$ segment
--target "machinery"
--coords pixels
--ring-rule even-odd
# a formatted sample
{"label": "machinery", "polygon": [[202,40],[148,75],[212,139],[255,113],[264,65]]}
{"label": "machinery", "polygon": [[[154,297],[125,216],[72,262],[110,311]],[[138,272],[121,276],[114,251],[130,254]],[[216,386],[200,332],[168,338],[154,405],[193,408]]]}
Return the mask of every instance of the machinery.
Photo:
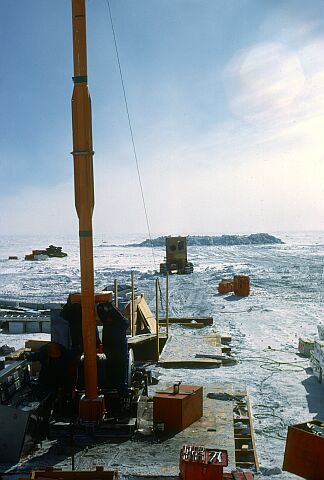
{"label": "machinery", "polygon": [[[65,428],[69,434],[72,425],[75,433],[90,428],[92,432],[98,430],[107,432],[113,424],[114,429],[125,426],[129,429],[134,429],[136,424],[137,404],[141,395],[147,386],[147,377],[144,370],[134,368],[132,353],[127,351],[127,340],[125,328],[110,330],[122,347],[120,354],[107,335],[109,347],[104,354],[98,352],[98,344],[97,323],[95,315],[96,303],[104,302],[104,307],[110,303],[105,299],[95,297],[94,282],[92,216],[94,205],[93,159],[91,103],[88,87],[86,41],[86,21],[85,0],[72,0],[72,18],[74,73],[73,79],[72,114],[75,204],[79,222],[80,265],[81,275],[81,294],[69,298],[70,303],[78,303],[80,315],[65,323],[63,318],[52,341],[29,356],[30,361],[40,361],[41,367],[38,382],[34,383],[30,380],[28,365],[25,359],[18,363],[6,362],[0,376],[0,451],[4,452],[4,461],[17,461],[22,451],[27,431],[33,416],[36,420],[32,433],[34,437],[41,437],[58,428]],[[72,338],[76,334],[80,341],[78,350],[74,349]],[[125,319],[115,307],[111,307],[120,318],[122,324]],[[19,419],[19,429],[12,426],[15,419]],[[118,381],[122,384],[122,389],[114,388]]]}
{"label": "machinery", "polygon": [[0,373],[0,462],[17,462],[22,452],[27,453],[34,445],[37,440],[48,431],[49,409],[49,394],[34,387],[31,381],[27,361],[25,360],[15,360],[13,361],[3,361]]}
{"label": "machinery", "polygon": [[193,273],[193,264],[190,262],[188,262],[187,255],[187,237],[166,237],[165,241],[166,249],[166,253],[165,262],[160,264],[160,273],[164,274],[169,273],[175,272],[179,274],[188,274]]}
{"label": "machinery", "polygon": [[[148,396],[148,373],[141,367],[135,367],[132,349],[119,353],[117,349],[111,356],[99,352],[106,349],[101,344],[97,346],[96,361],[98,396],[103,399],[103,413],[99,420],[84,420],[79,416],[80,406],[86,391],[86,375],[84,354],[77,355],[73,346],[71,324],[58,315],[57,321],[53,319],[52,341],[41,346],[39,350],[22,354],[23,359],[1,360],[0,381],[0,462],[18,462],[22,453],[27,454],[38,441],[47,436],[71,435],[71,427],[75,436],[82,435],[89,430],[102,436],[121,435],[130,436],[136,428],[138,405],[142,395]],[[41,363],[38,379],[31,376],[35,362]],[[115,385],[116,381],[126,387],[121,390]],[[78,295],[74,294],[72,298],[77,299]],[[124,338],[127,343],[126,331]],[[111,373],[113,370],[113,383]]]}
{"label": "machinery", "polygon": [[[119,339],[118,343],[122,348],[115,350],[113,344],[115,340],[109,341],[108,348],[105,344],[105,333],[104,326],[100,336],[97,327],[96,338],[96,358],[97,376],[96,380],[99,396],[103,398],[104,408],[103,415],[99,419],[87,420],[77,416],[81,402],[84,397],[87,379],[85,365],[85,355],[77,356],[78,361],[76,375],[76,381],[72,392],[74,423],[79,426],[90,425],[106,430],[114,423],[114,431],[117,425],[122,428],[126,425],[132,430],[136,427],[137,415],[137,405],[142,394],[147,395],[148,379],[147,373],[144,368],[134,366],[134,358],[132,349],[127,349],[126,329],[121,328],[117,333]],[[65,319],[63,313],[52,318],[52,340],[58,344],[63,345],[73,355],[76,349],[74,344],[75,330],[80,328],[76,325],[77,318]],[[94,298],[97,306],[105,307],[108,303],[112,305],[112,292],[107,291],[96,294]],[[73,293],[69,297],[69,302],[80,307],[81,295]],[[57,416],[53,415],[53,425],[56,421],[56,417],[61,417],[62,413],[68,418],[69,414],[69,398],[64,408]],[[111,382],[112,370],[115,382],[126,385],[126,391],[120,392]],[[112,307],[122,322],[126,319],[113,305]],[[116,325],[111,327],[116,335]],[[122,349],[125,344],[126,351]],[[113,354],[109,352],[114,350]]]}
{"label": "machinery", "polygon": [[62,247],[54,246],[55,245],[51,245],[44,250],[33,250],[31,254],[29,254],[25,255],[25,260],[34,260],[43,259],[49,257],[63,258],[67,256],[67,254],[66,253],[62,251]]}

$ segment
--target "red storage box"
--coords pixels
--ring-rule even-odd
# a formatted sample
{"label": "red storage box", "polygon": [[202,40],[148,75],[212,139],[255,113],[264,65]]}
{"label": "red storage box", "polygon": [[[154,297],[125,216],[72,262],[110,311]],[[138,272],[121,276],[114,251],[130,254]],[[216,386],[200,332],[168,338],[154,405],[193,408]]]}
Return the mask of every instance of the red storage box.
{"label": "red storage box", "polygon": [[[223,468],[228,465],[228,456],[226,450],[216,449],[206,449],[202,447],[196,447],[188,445],[182,448],[180,456],[180,480],[223,480]],[[197,449],[201,449],[200,455]]]}
{"label": "red storage box", "polygon": [[153,399],[153,417],[154,425],[157,426],[163,424],[165,432],[176,432],[181,431],[202,417],[203,413],[203,388],[199,386],[187,385],[180,384],[179,393],[173,393],[173,387],[163,392],[157,392]]}
{"label": "red storage box", "polygon": [[220,294],[224,294],[232,292],[234,287],[233,280],[223,280],[219,283],[218,287],[218,291]]}
{"label": "red storage box", "polygon": [[283,470],[288,471],[308,480],[318,480],[323,478],[324,472],[324,437],[316,433],[317,431],[324,433],[324,423],[316,420],[287,427],[288,429],[284,459]]}
{"label": "red storage box", "polygon": [[249,276],[237,275],[235,276],[234,277],[234,294],[240,296],[248,296],[250,293],[250,280]]}

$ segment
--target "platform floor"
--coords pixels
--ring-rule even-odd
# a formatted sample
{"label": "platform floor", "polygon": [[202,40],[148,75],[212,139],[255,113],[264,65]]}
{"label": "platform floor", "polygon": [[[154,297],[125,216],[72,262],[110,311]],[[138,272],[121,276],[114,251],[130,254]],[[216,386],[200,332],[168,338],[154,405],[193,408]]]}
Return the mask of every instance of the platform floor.
{"label": "platform floor", "polygon": [[[130,439],[123,438],[115,439],[100,438],[93,436],[76,436],[72,445],[68,434],[58,439],[45,442],[27,459],[21,462],[16,468],[21,469],[30,469],[49,465],[71,470],[73,450],[74,452],[75,470],[91,470],[102,464],[107,471],[117,468],[120,473],[127,478],[178,478],[178,470],[180,450],[184,444],[191,444],[214,448],[222,448],[228,450],[229,460],[229,468],[235,468],[235,449],[233,419],[233,409],[235,405],[235,396],[246,395],[244,391],[233,391],[231,386],[219,383],[204,389],[204,414],[202,418],[181,432],[169,437],[152,435],[152,402],[144,402],[140,405],[142,416],[139,425],[140,431]],[[151,388],[150,394],[154,396],[154,390],[162,390],[170,385],[160,384]],[[208,397],[208,393],[220,398],[224,394],[222,400]],[[0,465],[1,470],[5,471],[10,466]]]}
{"label": "platform floor", "polygon": [[[75,468],[83,470],[94,468],[95,465],[103,465],[107,471],[117,468],[120,473],[128,478],[152,478],[157,477],[178,478],[179,468],[179,458],[181,447],[186,443],[213,448],[223,448],[228,451],[229,459],[229,468],[235,468],[235,450],[233,420],[234,400],[219,400],[212,398],[208,398],[208,394],[215,394],[226,393],[229,398],[234,395],[243,395],[247,392],[233,392],[232,387],[219,384],[204,389],[204,414],[202,418],[181,432],[169,437],[153,435],[151,430],[152,422],[152,402],[141,404],[142,419],[139,423],[140,432],[131,439],[99,442],[95,445],[85,447],[75,439],[76,454],[75,459]],[[162,390],[169,385],[161,385],[154,386],[154,389]],[[67,468],[70,462],[64,462]],[[150,394],[154,394],[152,386]]]}
{"label": "platform floor", "polygon": [[159,359],[158,365],[167,368],[202,368],[219,367],[224,364],[236,364],[235,359],[228,356],[223,350],[228,350],[230,349],[222,346],[222,336],[218,334],[199,336],[199,346],[198,348],[195,335],[170,335],[167,340]]}
{"label": "platform floor", "polygon": [[[233,420],[233,401],[229,400],[225,401],[208,398],[207,393],[224,393],[224,386],[215,386],[204,389],[204,414],[202,418],[181,432],[170,437],[150,435],[150,427],[152,423],[152,402],[143,407],[143,418],[139,426],[142,432],[131,439],[124,442],[100,444],[88,449],[81,456],[76,458],[76,468],[85,469],[93,467],[94,460],[97,465],[104,465],[107,470],[117,467],[120,473],[132,477],[172,477],[177,478],[178,472],[180,450],[183,445],[190,443],[212,448],[223,448],[228,450],[230,467],[235,467],[235,450]],[[155,387],[160,391],[167,386],[159,385]],[[232,389],[227,387],[225,393],[233,394]],[[246,392],[235,392],[242,394]]]}

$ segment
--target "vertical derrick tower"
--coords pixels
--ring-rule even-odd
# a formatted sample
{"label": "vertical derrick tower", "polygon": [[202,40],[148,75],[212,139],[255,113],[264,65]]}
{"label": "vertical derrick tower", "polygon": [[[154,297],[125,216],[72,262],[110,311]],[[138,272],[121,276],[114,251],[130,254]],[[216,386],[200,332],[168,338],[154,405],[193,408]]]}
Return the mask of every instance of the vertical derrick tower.
{"label": "vertical derrick tower", "polygon": [[92,132],[91,101],[88,88],[87,69],[86,24],[85,0],[72,0],[73,55],[74,65],[72,109],[73,144],[74,172],[75,204],[79,221],[80,262],[81,276],[82,331],[83,336],[84,352],[85,394],[80,401],[79,415],[82,421],[98,421],[103,415],[104,405],[103,398],[98,396],[96,347],[96,333],[94,282],[93,248],[92,217],[94,205],[93,158]]}

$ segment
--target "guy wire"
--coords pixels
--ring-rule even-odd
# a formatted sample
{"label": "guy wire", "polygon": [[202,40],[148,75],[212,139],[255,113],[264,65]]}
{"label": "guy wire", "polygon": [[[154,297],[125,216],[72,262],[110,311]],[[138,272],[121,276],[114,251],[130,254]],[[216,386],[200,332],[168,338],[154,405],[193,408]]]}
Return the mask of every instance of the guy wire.
{"label": "guy wire", "polygon": [[123,95],[127,116],[129,128],[133,150],[135,160],[139,183],[143,205],[150,242],[155,270],[157,269],[156,264],[151,233],[146,205],[143,188],[140,171],[137,153],[130,114],[129,110],[128,103],[124,81],[122,70],[117,43],[111,9],[109,0],[105,0],[108,8],[110,21],[113,37],[118,66],[121,83],[122,87]]}

